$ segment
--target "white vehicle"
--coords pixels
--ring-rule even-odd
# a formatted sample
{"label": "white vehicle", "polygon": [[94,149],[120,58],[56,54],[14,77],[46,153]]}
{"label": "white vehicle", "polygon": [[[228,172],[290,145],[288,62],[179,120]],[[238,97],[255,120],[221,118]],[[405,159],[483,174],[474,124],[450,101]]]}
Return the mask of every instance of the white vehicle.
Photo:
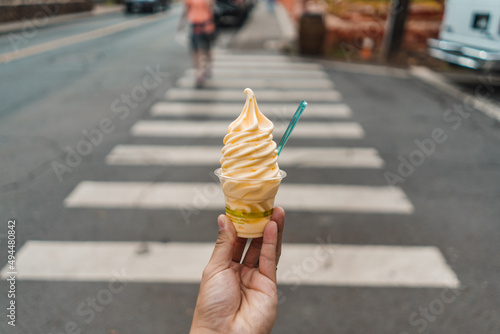
{"label": "white vehicle", "polygon": [[488,70],[496,70],[500,69],[500,0],[447,0],[442,24],[440,32],[439,39],[428,39],[429,54],[434,57],[445,61],[472,69]]}

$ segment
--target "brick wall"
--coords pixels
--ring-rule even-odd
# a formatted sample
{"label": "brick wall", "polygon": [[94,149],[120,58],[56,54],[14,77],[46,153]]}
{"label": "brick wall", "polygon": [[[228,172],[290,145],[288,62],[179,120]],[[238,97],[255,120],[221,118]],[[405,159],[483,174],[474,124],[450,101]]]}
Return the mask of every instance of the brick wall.
{"label": "brick wall", "polygon": [[17,21],[22,20],[43,20],[48,17],[92,10],[93,6],[93,0],[62,0],[60,1],[46,1],[38,3],[31,1],[26,4],[0,5],[0,23]]}

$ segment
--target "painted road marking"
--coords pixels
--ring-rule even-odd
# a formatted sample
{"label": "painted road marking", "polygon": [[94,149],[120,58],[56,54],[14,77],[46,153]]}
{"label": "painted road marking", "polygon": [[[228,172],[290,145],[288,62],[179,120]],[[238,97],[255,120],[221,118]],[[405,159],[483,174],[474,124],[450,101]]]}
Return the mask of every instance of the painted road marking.
{"label": "painted road marking", "polygon": [[[114,165],[195,165],[218,166],[218,161],[221,157],[221,147],[213,146],[170,146],[148,145],[117,145],[106,158],[106,163]],[[279,164],[282,167],[315,168],[382,168],[384,163],[374,148],[320,148],[316,147],[302,148],[289,147],[280,155]]]}
{"label": "painted road marking", "polygon": [[[237,88],[244,89],[248,87],[255,89],[273,88],[282,89],[307,89],[311,90],[316,89],[332,89],[334,86],[330,80],[324,79],[291,80],[287,79],[268,79],[248,78],[244,79],[236,78],[215,78],[206,80],[203,87],[208,88],[229,88],[233,89]],[[196,85],[196,81],[194,77],[183,77],[177,81],[176,86],[184,88],[194,88]]]}
{"label": "painted road marking", "polygon": [[[290,101],[297,102],[297,106],[301,100],[305,100],[310,103],[316,101],[338,102],[341,98],[341,94],[337,91],[332,90],[324,91],[292,90],[288,90],[284,91],[280,90],[256,90],[256,97],[258,102],[269,102]],[[246,97],[242,90],[202,90],[180,89],[175,88],[168,90],[165,96],[168,100],[182,100],[195,101],[199,100],[210,101],[233,101],[244,102]]]}
{"label": "painted road marking", "polygon": [[[64,201],[66,207],[107,208],[169,209],[187,210],[192,209],[222,209],[224,201],[219,184],[215,183],[159,183],[137,182],[103,182],[85,181],[80,183]],[[387,186],[370,187],[366,186],[293,184],[282,184],[277,197],[277,203],[290,211],[309,211],[394,214],[411,214],[414,210],[412,205],[400,188]]]}
{"label": "painted road marking", "polygon": [[[222,121],[207,121],[203,122],[195,121],[177,121],[144,120],[136,122],[130,131],[134,136],[153,137],[213,137],[222,138],[226,134],[229,123]],[[329,123],[311,122],[299,122],[293,133],[293,138],[306,138],[308,139],[321,138],[359,139],[364,137],[364,132],[362,128],[358,123],[346,122]],[[276,138],[280,138],[286,129],[288,122],[280,122],[275,124],[275,128],[273,134]]]}
{"label": "painted road marking", "polygon": [[[235,118],[240,114],[243,107],[243,103],[195,103],[159,102],[152,106],[151,113],[154,116],[226,116]],[[349,118],[353,114],[350,108],[347,104],[337,103],[324,104],[318,103],[309,103],[301,118],[302,119],[317,117],[324,118]],[[259,108],[268,118],[275,119],[290,120],[298,106],[294,104],[279,104],[259,103]]]}
{"label": "painted road marking", "polygon": [[287,56],[277,55],[273,55],[251,54],[246,53],[244,54],[238,54],[230,53],[232,54],[216,52],[214,57],[215,61],[249,61],[253,62],[257,61],[262,62],[288,62],[292,60],[292,58]]}
{"label": "painted road marking", "polygon": [[53,50],[63,47],[95,39],[113,34],[122,31],[137,27],[163,19],[172,13],[165,14],[161,13],[153,15],[147,16],[106,27],[87,32],[59,39],[7,53],[0,54],[0,64],[34,55]]}
{"label": "painted road marking", "polygon": [[[105,242],[65,241],[29,241],[20,249],[16,261],[19,271],[17,276],[18,280],[101,282],[115,282],[112,286],[118,289],[121,281],[148,283],[199,283],[204,268],[208,262],[214,247],[213,243]],[[285,285],[340,286],[430,288],[458,288],[460,283],[456,275],[447,263],[438,248],[431,246],[400,246],[346,245],[319,243],[317,244],[284,244],[278,270],[278,283]],[[4,267],[1,272],[2,280],[7,277],[8,268]]]}
{"label": "painted road marking", "polygon": [[250,69],[276,69],[299,70],[322,70],[323,68],[321,65],[313,63],[289,62],[285,62],[281,61],[277,62],[267,62],[245,61],[239,61],[219,60],[215,57],[213,65],[215,69],[220,68],[227,68]]}
{"label": "painted road marking", "polygon": [[[326,72],[318,70],[293,70],[293,71],[281,69],[252,69],[254,70],[231,68],[218,68],[213,70],[213,77],[219,78],[220,77],[235,77],[239,78],[243,77],[248,78],[295,78],[299,79],[312,78],[328,78],[328,74]],[[186,76],[190,76],[192,77],[196,76],[196,71],[193,69],[188,69],[185,73]]]}

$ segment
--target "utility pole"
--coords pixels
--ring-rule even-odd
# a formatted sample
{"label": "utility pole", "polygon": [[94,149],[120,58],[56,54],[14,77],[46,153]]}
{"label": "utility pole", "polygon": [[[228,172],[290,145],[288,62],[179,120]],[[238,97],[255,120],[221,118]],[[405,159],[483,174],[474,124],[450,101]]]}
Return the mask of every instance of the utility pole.
{"label": "utility pole", "polygon": [[405,29],[405,25],[409,7],[410,0],[392,0],[389,13],[387,20],[387,26],[385,40],[384,42],[385,46],[384,54],[387,61],[392,59],[400,49],[403,40]]}

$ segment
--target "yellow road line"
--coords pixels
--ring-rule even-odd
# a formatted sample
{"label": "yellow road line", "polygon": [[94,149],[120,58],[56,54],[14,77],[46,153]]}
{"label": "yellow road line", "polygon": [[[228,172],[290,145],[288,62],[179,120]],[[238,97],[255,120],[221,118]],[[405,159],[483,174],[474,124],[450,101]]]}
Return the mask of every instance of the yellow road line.
{"label": "yellow road line", "polygon": [[26,48],[12,52],[0,54],[0,64],[5,63],[49,51],[66,46],[83,42],[113,34],[122,31],[154,22],[166,17],[170,14],[158,13],[159,14],[152,15],[106,27],[80,34],[67,37]]}

